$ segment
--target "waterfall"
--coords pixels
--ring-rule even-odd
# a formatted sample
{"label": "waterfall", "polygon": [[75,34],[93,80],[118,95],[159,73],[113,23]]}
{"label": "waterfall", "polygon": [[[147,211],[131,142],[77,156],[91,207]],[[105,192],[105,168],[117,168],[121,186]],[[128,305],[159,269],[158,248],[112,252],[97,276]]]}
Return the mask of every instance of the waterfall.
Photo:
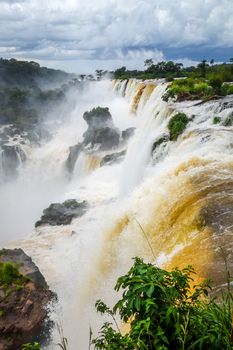
{"label": "waterfall", "polygon": [[[11,225],[6,225],[6,234],[15,239],[6,245],[13,247],[22,247],[33,259],[58,295],[60,308],[53,313],[53,317],[60,320],[71,350],[88,348],[89,325],[95,334],[103,320],[95,313],[94,304],[99,297],[111,306],[119,296],[112,290],[117,278],[128,270],[135,255],[169,269],[175,266],[183,267],[192,264],[197,272],[197,281],[209,276],[218,287],[225,282],[223,251],[227,257],[229,268],[233,267],[232,255],[233,217],[233,157],[232,152],[233,138],[232,127],[225,127],[224,123],[214,124],[212,119],[217,115],[223,122],[232,112],[232,107],[226,108],[227,99],[202,103],[196,101],[177,103],[163,101],[162,97],[168,84],[162,81],[141,81],[130,79],[125,81],[101,82],[94,83],[77,96],[77,105],[69,119],[64,121],[54,133],[51,140],[32,150],[15,183],[11,185],[11,197],[9,201],[9,188],[0,189],[0,211],[11,221],[16,215],[16,223],[21,218],[22,226],[18,235]],[[135,133],[123,147],[127,153],[123,161],[100,167],[101,157],[106,154],[82,152],[75,165],[72,178],[68,179],[64,170],[64,164],[69,152],[69,147],[79,143],[86,126],[82,119],[83,112],[98,105],[109,107],[115,124],[121,131],[132,126],[136,128]],[[89,209],[84,216],[73,220],[68,226],[42,226],[32,230],[32,223],[38,219],[43,209],[54,201],[62,201],[69,198],[88,201]],[[178,112],[185,113],[189,119],[187,127],[175,142],[169,139],[168,121]],[[12,208],[5,209],[6,200],[13,205],[14,216],[10,216]],[[59,340],[55,330],[54,341]],[[148,239],[153,250],[153,255],[148,244]],[[24,237],[33,230],[32,235]],[[162,139],[155,148],[154,144]]]}

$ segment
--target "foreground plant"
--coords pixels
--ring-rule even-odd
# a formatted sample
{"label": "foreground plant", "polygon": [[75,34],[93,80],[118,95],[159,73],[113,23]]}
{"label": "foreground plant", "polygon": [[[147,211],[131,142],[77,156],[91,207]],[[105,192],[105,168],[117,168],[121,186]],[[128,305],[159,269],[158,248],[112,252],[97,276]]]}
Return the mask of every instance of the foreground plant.
{"label": "foreground plant", "polygon": [[[111,316],[116,326],[109,322],[104,323],[98,337],[92,341],[96,349],[119,350],[162,350],[225,349],[233,349],[231,338],[232,327],[231,320],[233,309],[232,297],[229,291],[218,303],[215,299],[207,298],[210,287],[207,279],[204,283],[191,288],[193,269],[189,267],[183,270],[173,269],[170,273],[151,264],[147,264],[135,257],[133,266],[127,274],[119,278],[115,287],[116,292],[123,288],[123,296],[111,310],[100,300],[96,302],[97,311]],[[130,322],[130,331],[126,334],[122,334],[116,322],[116,317],[118,313],[122,322]]]}
{"label": "foreground plant", "polygon": [[41,350],[40,344],[36,342],[32,343],[27,343],[22,346],[21,350]]}

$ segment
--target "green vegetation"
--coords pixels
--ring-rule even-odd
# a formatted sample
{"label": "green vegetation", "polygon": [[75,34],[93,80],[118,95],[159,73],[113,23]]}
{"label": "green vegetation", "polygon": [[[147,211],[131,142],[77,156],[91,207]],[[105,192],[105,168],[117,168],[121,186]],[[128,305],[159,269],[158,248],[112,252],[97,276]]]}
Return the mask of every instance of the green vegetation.
{"label": "green vegetation", "polygon": [[9,262],[0,262],[0,287],[4,292],[4,297],[6,298],[10,295],[12,290],[12,286],[14,286],[16,291],[17,290],[21,290],[29,279],[20,274],[20,273],[16,264]]}
{"label": "green vegetation", "polygon": [[[173,98],[179,101],[185,100],[206,99],[216,98],[222,96],[233,94],[233,85],[231,84],[233,81],[233,64],[232,60],[227,64],[214,64],[213,58],[208,65],[207,60],[203,60],[197,66],[185,67],[180,63],[175,63],[172,61],[163,61],[155,64],[151,58],[144,61],[145,71],[131,70],[127,70],[126,67],[122,67],[113,72],[115,79],[126,79],[135,78],[144,80],[147,79],[154,79],[165,78],[167,82],[171,82],[164,96],[164,100],[168,101],[169,98]],[[178,77],[180,79],[173,80]]]}
{"label": "green vegetation", "polygon": [[175,78],[189,77],[192,78],[201,78],[209,80],[214,79],[218,79],[222,82],[233,82],[233,63],[231,60],[227,65],[226,63],[220,64],[215,64],[213,59],[209,63],[205,60],[202,60],[197,66],[183,67],[183,63],[176,63],[172,61],[162,61],[155,64],[152,59],[146,59],[144,62],[145,70],[129,70],[124,66],[115,70],[113,73],[115,79],[128,79],[132,78],[143,79],[149,79],[166,78],[167,81],[170,81]]}
{"label": "green vegetation", "polygon": [[223,126],[228,127],[233,126],[233,114],[229,115],[225,120],[224,119]]}
{"label": "green vegetation", "polygon": [[50,69],[45,67],[41,67],[38,63],[31,61],[32,62],[24,61],[19,61],[15,59],[6,59],[0,58],[0,85],[11,87],[27,88],[34,88],[40,84],[46,84],[49,88],[53,86],[58,83],[64,83],[71,79],[75,77],[75,76],[59,70]]}
{"label": "green vegetation", "polygon": [[0,309],[0,317],[4,317],[5,315],[5,311]]}
{"label": "green vegetation", "polygon": [[[209,298],[208,294],[210,289],[209,280],[194,286],[192,276],[194,272],[191,267],[180,270],[176,268],[169,272],[153,265],[144,263],[140,258],[134,258],[134,264],[127,274],[119,278],[115,287],[116,291],[123,290],[122,297],[111,310],[99,299],[96,303],[97,311],[103,314],[108,314],[112,319],[113,323],[105,322],[97,338],[92,341],[96,349],[111,350],[125,349],[130,350],[204,350],[208,349],[216,350],[221,349],[228,350],[233,349],[232,336],[232,326],[231,321],[233,309],[233,301],[230,290],[219,299]],[[122,334],[116,320],[118,313],[122,322],[130,322],[130,329],[127,334]]]}
{"label": "green vegetation", "polygon": [[167,78],[173,78],[179,76],[183,76],[182,73],[182,69],[183,65],[180,63],[175,63],[171,61],[166,62],[164,61],[154,64],[152,59],[149,59],[145,60],[144,64],[146,68],[144,71],[132,70],[131,71],[126,69],[126,67],[122,67],[114,71],[114,78],[117,79],[127,79],[131,78],[144,79]]}
{"label": "green vegetation", "polygon": [[8,285],[15,282],[15,281],[19,281],[21,278],[21,276],[18,269],[15,264],[13,264],[9,262],[0,262],[0,285]]}
{"label": "green vegetation", "polygon": [[41,350],[40,344],[36,342],[32,343],[28,343],[24,344],[21,348],[21,350]]}
{"label": "green vegetation", "polygon": [[209,80],[205,80],[202,78],[185,78],[174,80],[171,83],[168,87],[166,92],[163,96],[163,100],[167,101],[171,98],[177,101],[189,100],[204,99],[208,99],[221,96],[225,96],[233,93],[233,85],[226,83],[218,77],[216,77]]}
{"label": "green vegetation", "polygon": [[14,59],[7,60],[3,59],[0,59],[0,103],[1,107],[0,112],[0,124],[12,124],[22,131],[34,129],[37,124],[40,121],[60,103],[64,102],[66,96],[66,92],[76,83],[73,75],[61,71],[45,68],[34,62],[18,61]]}
{"label": "green vegetation", "polygon": [[208,83],[201,79],[185,78],[184,79],[174,80],[169,86],[166,92],[163,96],[163,100],[168,102],[169,98],[176,98],[177,101],[199,99],[206,97],[204,96],[209,96],[214,94],[213,88],[212,87],[208,85]]}
{"label": "green vegetation", "polygon": [[216,115],[213,119],[213,124],[219,124],[221,122],[221,118],[217,116]]}
{"label": "green vegetation", "polygon": [[183,113],[177,113],[177,114],[173,116],[170,120],[168,124],[168,128],[170,133],[170,140],[172,141],[176,141],[179,135],[181,135],[186,128],[187,125],[189,121],[188,117]]}
{"label": "green vegetation", "polygon": [[50,110],[58,103],[65,100],[65,96],[61,89],[42,91],[41,89],[37,88],[27,90],[16,87],[11,88],[4,86],[0,86],[0,102],[1,106],[0,115],[0,124],[13,124],[20,129],[27,130],[34,127],[39,121],[39,116],[43,113],[45,113]]}

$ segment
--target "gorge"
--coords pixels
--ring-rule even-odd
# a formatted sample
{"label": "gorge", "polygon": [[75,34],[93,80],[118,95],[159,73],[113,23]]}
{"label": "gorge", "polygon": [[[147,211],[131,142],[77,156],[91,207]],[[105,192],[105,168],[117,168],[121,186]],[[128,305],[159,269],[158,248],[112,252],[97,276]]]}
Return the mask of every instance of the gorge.
{"label": "gorge", "polygon": [[[72,90],[73,108],[56,123],[47,124],[51,137],[36,145],[13,136],[10,141],[24,153],[23,159],[16,160],[17,176],[7,182],[4,175],[3,150],[0,151],[0,208],[2,229],[1,246],[8,248],[22,248],[36,263],[52,290],[58,295],[58,306],[51,311],[51,318],[61,325],[71,350],[88,348],[90,326],[95,334],[103,321],[95,312],[94,302],[100,298],[112,306],[119,296],[113,290],[116,279],[127,271],[132,261],[132,257],[138,256],[163,268],[182,267],[192,264],[197,272],[196,281],[209,277],[218,289],[226,283],[226,260],[228,268],[232,269],[233,186],[232,182],[233,160],[233,138],[232,129],[233,112],[232,95],[211,101],[164,101],[162,97],[167,91],[168,83],[163,80],[153,80],[143,81],[131,79],[112,81],[108,80],[88,82]],[[44,209],[52,203],[63,203],[71,199],[88,204],[84,211],[64,226],[45,223],[34,228]],[[114,144],[102,142],[95,129],[87,131],[87,125],[82,116],[99,106],[108,109],[112,120],[103,126],[114,132],[115,138]],[[168,123],[179,113],[185,115],[187,122],[181,133],[172,138]],[[53,349],[59,341],[59,335],[54,328],[53,341],[49,349]]]}

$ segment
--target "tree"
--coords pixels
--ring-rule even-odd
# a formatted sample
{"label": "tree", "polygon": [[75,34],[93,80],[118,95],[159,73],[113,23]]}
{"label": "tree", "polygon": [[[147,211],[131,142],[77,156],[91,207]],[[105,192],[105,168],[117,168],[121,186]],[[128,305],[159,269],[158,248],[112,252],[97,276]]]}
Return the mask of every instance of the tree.
{"label": "tree", "polygon": [[154,63],[152,58],[150,59],[146,59],[144,62],[144,66],[148,68],[152,66]]}
{"label": "tree", "polygon": [[126,68],[124,65],[123,67],[116,69],[114,73],[114,77],[117,79],[121,77],[122,75],[126,74]]}
{"label": "tree", "polygon": [[100,70],[96,70],[96,72],[97,80],[101,80],[103,74],[103,70],[101,68]]}
{"label": "tree", "polygon": [[198,69],[199,67],[201,71],[201,75],[204,79],[206,75],[206,69],[208,65],[207,66],[207,62],[204,58],[201,62],[201,63],[198,64]]}

